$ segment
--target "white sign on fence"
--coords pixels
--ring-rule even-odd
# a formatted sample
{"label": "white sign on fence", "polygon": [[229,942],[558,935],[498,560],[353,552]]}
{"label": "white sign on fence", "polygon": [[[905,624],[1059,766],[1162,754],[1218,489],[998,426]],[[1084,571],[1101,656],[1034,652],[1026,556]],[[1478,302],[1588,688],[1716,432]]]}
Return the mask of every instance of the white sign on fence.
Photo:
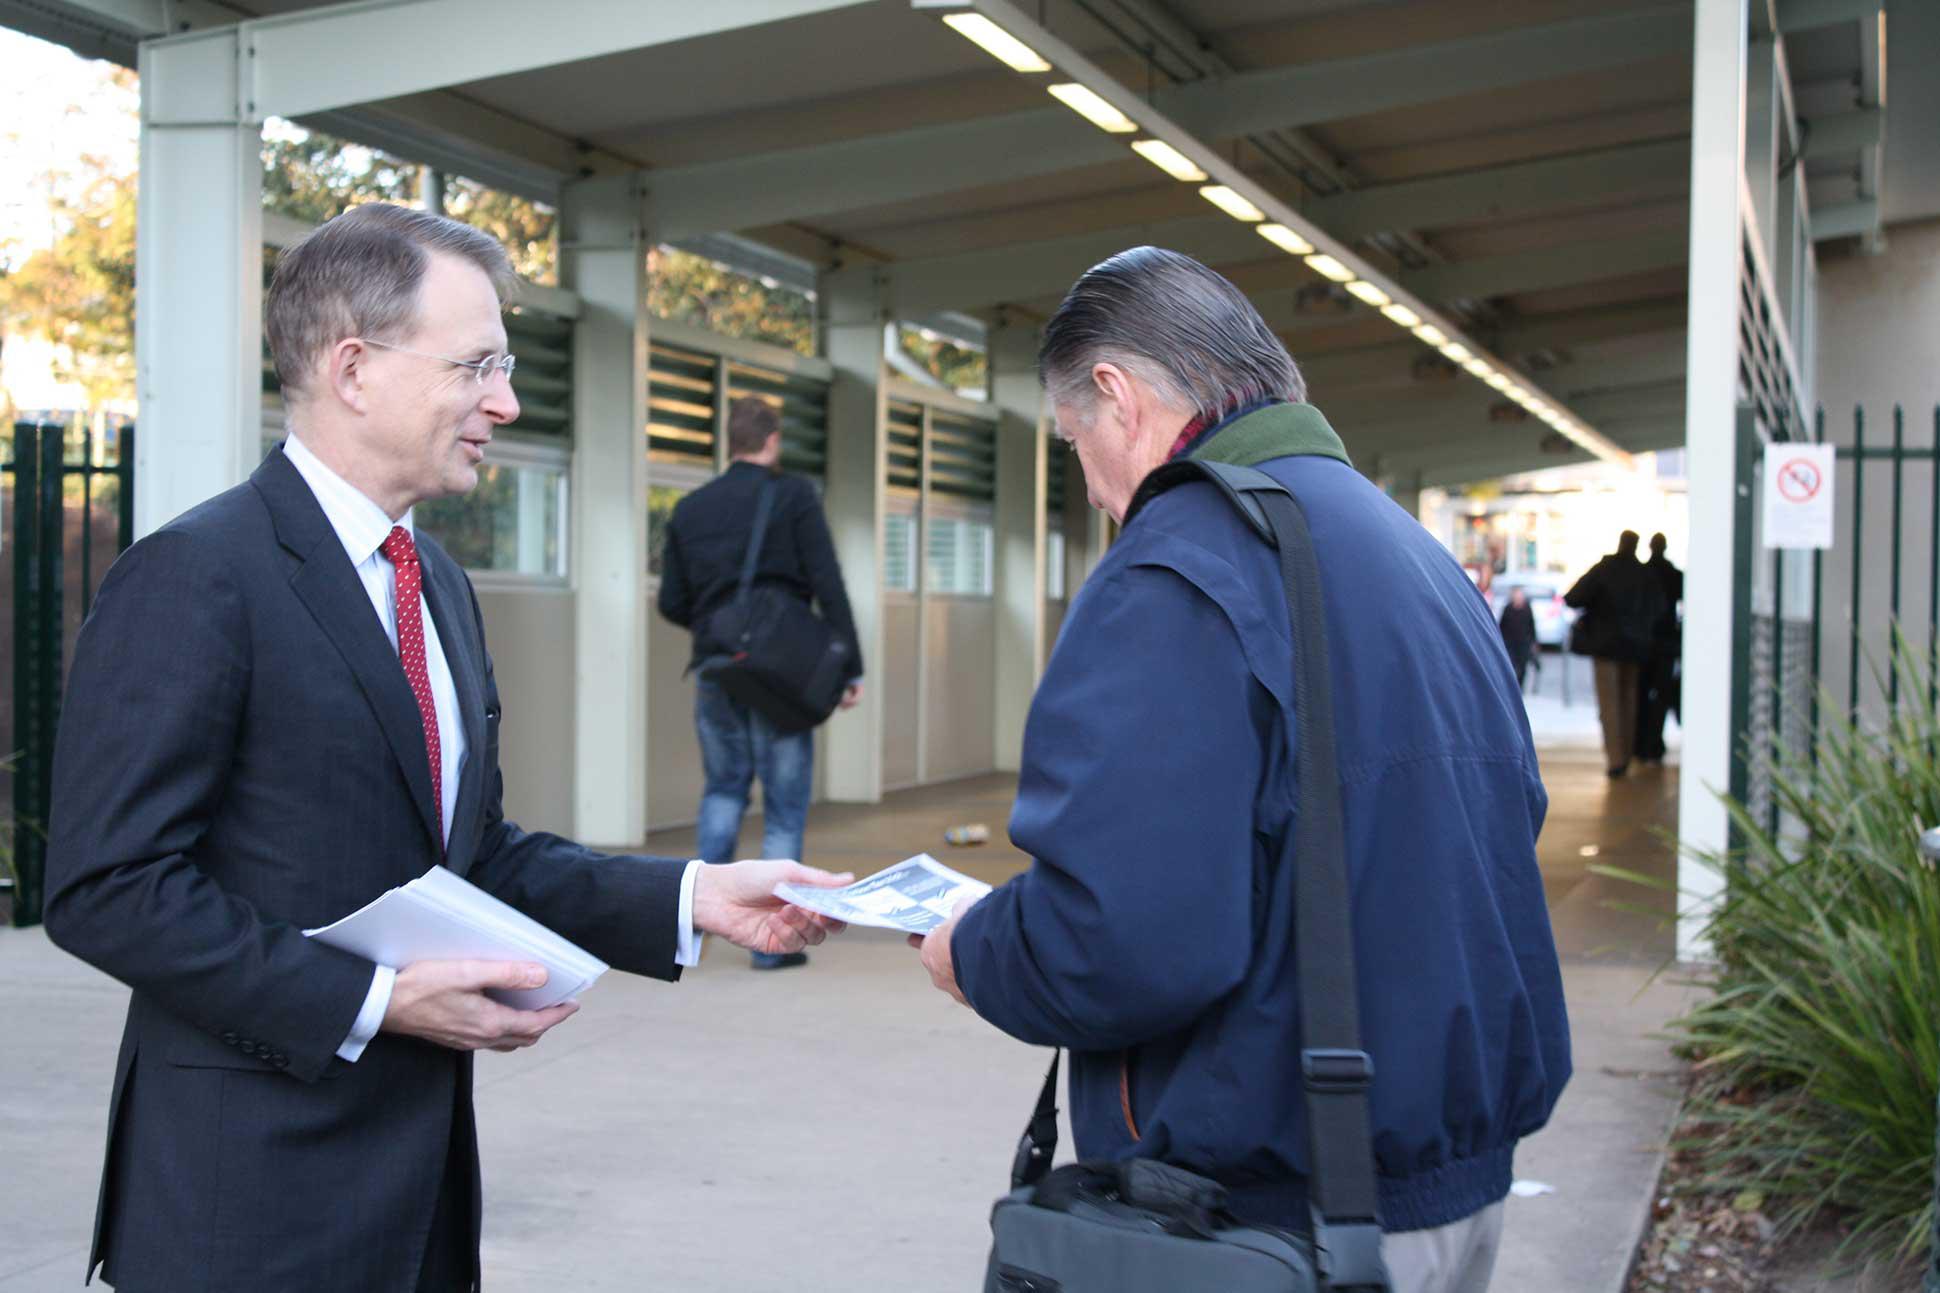
{"label": "white sign on fence", "polygon": [[1833,487],[1836,449],[1830,445],[1773,442],[1766,447],[1764,480],[1763,543],[1766,548],[1799,549],[1825,549],[1833,546]]}

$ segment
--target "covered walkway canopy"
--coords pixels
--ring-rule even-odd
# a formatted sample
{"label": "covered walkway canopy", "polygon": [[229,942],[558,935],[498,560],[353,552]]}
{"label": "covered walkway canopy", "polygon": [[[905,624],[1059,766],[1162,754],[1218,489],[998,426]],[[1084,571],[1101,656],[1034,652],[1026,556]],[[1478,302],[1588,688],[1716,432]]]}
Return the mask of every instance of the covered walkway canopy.
{"label": "covered walkway canopy", "polygon": [[[1196,255],[1240,284],[1284,338],[1359,465],[1406,504],[1422,487],[1688,445],[1694,518],[1689,642],[1732,640],[1734,425],[1742,405],[1767,436],[1803,435],[1813,395],[1815,241],[1879,238],[1893,212],[1940,212],[1940,90],[1924,75],[1893,78],[1880,0],[1581,0],[1361,2],[1354,0],[709,0],[709,4],[575,0],[539,9],[509,0],[250,0],[0,0],[0,21],[140,66],[143,79],[138,524],[147,529],[245,475],[262,453],[260,125],[280,116],[561,207],[562,284],[532,304],[561,323],[553,378],[572,485],[564,635],[549,635],[494,600],[494,641],[532,647],[526,671],[568,674],[554,748],[569,749],[567,826],[594,840],[640,840],[650,815],[647,551],[655,340],[697,341],[649,316],[644,252],[660,243],[727,234],[814,274],[821,342],[812,359],[713,346],[716,363],[758,362],[816,385],[827,501],[871,660],[885,663],[867,704],[828,728],[825,792],[868,802],[904,776],[1014,766],[1024,710],[1058,615],[1046,551],[1064,551],[1073,585],[1109,536],[1059,484],[1031,367],[1035,329],[1078,273],[1115,250],[1149,241]],[[966,648],[921,556],[914,558],[919,611],[903,616],[892,579],[898,490],[930,503],[955,458],[980,469],[994,524],[991,617]],[[884,325],[946,314],[981,320],[993,366],[987,403],[913,385],[885,365]],[[1723,816],[1690,802],[1725,780],[1732,745],[1714,646],[1689,660],[1685,838],[1722,840]],[[1931,45],[1940,7],[1912,4],[1893,37]],[[939,680],[970,699],[968,715],[932,697]]]}

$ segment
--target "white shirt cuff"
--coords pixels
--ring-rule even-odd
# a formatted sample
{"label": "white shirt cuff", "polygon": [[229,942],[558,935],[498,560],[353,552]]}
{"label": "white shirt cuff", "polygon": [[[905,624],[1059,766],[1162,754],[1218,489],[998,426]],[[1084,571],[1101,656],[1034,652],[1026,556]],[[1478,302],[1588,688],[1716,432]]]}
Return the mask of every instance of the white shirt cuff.
{"label": "white shirt cuff", "polygon": [[397,972],[389,967],[378,965],[375,969],[371,985],[365,1001],[347,1037],[335,1053],[347,1062],[356,1062],[368,1044],[378,1033],[387,1012]]}
{"label": "white shirt cuff", "polygon": [[678,903],[676,964],[685,968],[699,965],[703,936],[693,928],[693,911],[694,891],[699,868],[706,864],[701,860],[692,860],[683,873]]}

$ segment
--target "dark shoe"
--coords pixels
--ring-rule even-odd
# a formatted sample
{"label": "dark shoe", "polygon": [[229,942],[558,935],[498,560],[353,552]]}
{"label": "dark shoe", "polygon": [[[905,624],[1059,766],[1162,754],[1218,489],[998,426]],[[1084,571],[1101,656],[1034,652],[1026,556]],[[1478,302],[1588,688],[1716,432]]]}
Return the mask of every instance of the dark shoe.
{"label": "dark shoe", "polygon": [[1607,776],[1611,779],[1620,779],[1626,776],[1627,770],[1627,766],[1619,766],[1607,769]]}
{"label": "dark shoe", "polygon": [[795,952],[780,954],[753,952],[751,956],[752,968],[758,970],[773,970],[789,968],[805,965],[808,961],[806,952]]}

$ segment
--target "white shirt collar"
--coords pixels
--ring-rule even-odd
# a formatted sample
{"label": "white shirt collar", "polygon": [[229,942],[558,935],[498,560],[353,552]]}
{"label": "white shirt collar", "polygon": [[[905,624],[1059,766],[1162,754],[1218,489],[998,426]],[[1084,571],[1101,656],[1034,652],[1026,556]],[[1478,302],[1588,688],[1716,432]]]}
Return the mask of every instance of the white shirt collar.
{"label": "white shirt collar", "polygon": [[[292,431],[283,444],[285,455],[310,487],[355,568],[372,558],[389,535],[394,524],[380,506],[328,467]],[[398,523],[414,536],[412,511],[408,511]]]}

